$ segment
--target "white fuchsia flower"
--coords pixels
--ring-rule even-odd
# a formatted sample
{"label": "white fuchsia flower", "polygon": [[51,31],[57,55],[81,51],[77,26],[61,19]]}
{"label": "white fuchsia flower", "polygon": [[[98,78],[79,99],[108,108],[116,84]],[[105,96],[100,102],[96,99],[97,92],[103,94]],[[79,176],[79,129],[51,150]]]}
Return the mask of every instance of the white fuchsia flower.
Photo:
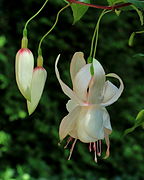
{"label": "white fuchsia flower", "polygon": [[44,87],[46,81],[47,73],[45,69],[41,66],[36,67],[33,71],[33,72],[31,84],[31,101],[28,101],[27,99],[27,106],[29,114],[29,115],[33,113],[37,106],[40,100]]}
{"label": "white fuchsia flower", "polygon": [[[72,139],[75,139],[71,148],[70,153],[69,159],[70,159],[73,149],[77,139],[85,143],[90,143],[89,150],[95,152],[95,160],[97,163],[97,155],[101,155],[101,140],[104,139],[106,140],[107,148],[105,159],[110,155],[109,147],[110,149],[109,135],[112,131],[109,115],[105,107],[117,101],[121,94],[124,88],[123,82],[118,75],[112,73],[105,75],[104,69],[98,61],[94,58],[92,64],[86,64],[83,53],[81,52],[76,52],[73,57],[71,63],[70,68],[70,72],[73,85],[73,91],[61,80],[57,66],[60,55],[56,58],[55,69],[57,78],[60,84],[63,91],[70,99],[66,105],[66,107],[69,113],[68,115],[64,117],[60,125],[59,132],[61,142],[69,134],[68,144]],[[120,87],[118,88],[108,80],[106,82],[106,77],[113,77],[118,79],[120,83]],[[94,70],[94,74],[92,77],[90,70],[91,65],[93,65]]]}
{"label": "white fuchsia flower", "polygon": [[32,52],[27,48],[22,48],[17,52],[16,57],[15,66],[16,80],[18,87],[20,91],[25,98],[30,101],[31,99],[31,94],[30,92],[32,76],[33,72],[34,64],[34,58]]}

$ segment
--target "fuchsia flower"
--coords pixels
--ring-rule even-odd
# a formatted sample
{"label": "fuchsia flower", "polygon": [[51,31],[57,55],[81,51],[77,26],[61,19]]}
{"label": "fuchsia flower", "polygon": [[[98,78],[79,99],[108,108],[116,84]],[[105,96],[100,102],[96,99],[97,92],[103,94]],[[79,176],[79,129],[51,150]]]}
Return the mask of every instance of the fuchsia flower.
{"label": "fuchsia flower", "polygon": [[[69,134],[68,144],[71,140],[75,139],[72,146],[70,153],[69,159],[70,159],[73,149],[77,139],[85,143],[90,143],[89,150],[95,152],[95,160],[97,163],[97,155],[101,155],[101,140],[104,139],[106,140],[107,148],[105,159],[109,156],[110,152],[109,150],[110,146],[109,137],[112,131],[109,115],[105,107],[117,101],[121,94],[124,88],[123,82],[118,75],[112,73],[105,75],[104,69],[98,61],[94,58],[92,64],[86,64],[83,53],[81,52],[76,52],[73,57],[71,63],[70,68],[70,72],[73,85],[73,91],[61,80],[57,66],[60,55],[56,58],[55,69],[57,78],[60,84],[63,91],[70,99],[66,105],[66,107],[69,113],[68,115],[64,117],[60,125],[59,132],[60,140],[63,140]],[[106,82],[106,77],[113,77],[118,79],[120,83],[120,87],[118,88],[108,80]],[[94,76],[91,75],[90,70],[91,65],[93,65],[94,71]]]}

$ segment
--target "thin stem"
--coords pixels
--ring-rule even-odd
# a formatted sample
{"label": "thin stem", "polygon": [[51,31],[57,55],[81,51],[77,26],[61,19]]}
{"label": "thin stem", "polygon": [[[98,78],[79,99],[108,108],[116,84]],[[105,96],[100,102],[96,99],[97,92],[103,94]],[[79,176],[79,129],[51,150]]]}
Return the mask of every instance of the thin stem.
{"label": "thin stem", "polygon": [[104,10],[101,14],[98,20],[96,27],[96,38],[95,45],[94,49],[93,58],[95,58],[97,46],[99,33],[99,28],[100,22],[103,16],[108,13],[112,11],[111,10],[107,11]]}
{"label": "thin stem", "polygon": [[46,36],[54,29],[58,21],[60,13],[65,9],[71,5],[69,4],[68,4],[62,8],[57,14],[56,19],[54,24],[51,28],[41,39],[39,43],[38,50],[38,55],[41,55],[42,51],[41,53],[41,45]]}
{"label": "thin stem", "polygon": [[36,14],[33,15],[26,23],[24,29],[24,35],[26,35],[26,30],[28,23],[40,13],[47,3],[49,1],[47,0],[45,2]]}
{"label": "thin stem", "polygon": [[100,18],[101,20],[101,16],[102,17],[104,12],[106,11],[104,9],[101,14],[95,27],[95,28],[92,39],[91,44],[91,48],[89,57],[92,57],[93,48],[94,44],[95,37],[97,32],[97,28],[99,20]]}
{"label": "thin stem", "polygon": [[95,5],[87,3],[82,2],[75,0],[66,0],[70,3],[72,3],[79,4],[91,7],[99,9],[102,9],[113,10],[117,9],[131,5],[133,4],[131,3],[125,3],[112,6],[107,6]]}

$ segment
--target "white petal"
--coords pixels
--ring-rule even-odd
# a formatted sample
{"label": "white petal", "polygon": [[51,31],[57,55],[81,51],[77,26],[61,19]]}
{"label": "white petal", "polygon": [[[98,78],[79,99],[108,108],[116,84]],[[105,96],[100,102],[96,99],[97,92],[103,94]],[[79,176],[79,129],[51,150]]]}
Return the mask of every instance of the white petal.
{"label": "white petal", "polygon": [[68,112],[70,112],[77,106],[79,105],[74,102],[76,101],[69,100],[66,105],[66,110],[67,108]]}
{"label": "white petal", "polygon": [[73,83],[73,81],[77,73],[86,63],[84,58],[84,54],[81,52],[76,52],[73,56],[71,61],[70,70],[71,78]]}
{"label": "white petal", "polygon": [[29,101],[27,101],[27,104],[29,115],[33,113],[37,106],[40,100],[44,87],[47,75],[47,73],[45,69],[41,67],[38,67],[34,69],[32,78],[31,89],[31,102]]}
{"label": "white petal", "polygon": [[77,131],[78,139],[83,142],[88,143],[97,141],[98,139],[102,139],[104,138],[103,123],[103,119],[100,114],[97,113],[97,116],[100,116],[100,118],[98,117],[99,118],[98,120],[96,116],[95,118],[96,113],[95,112],[95,108],[89,107],[82,107],[78,120],[77,125]]}
{"label": "white petal", "polygon": [[88,87],[91,79],[90,66],[92,65],[88,64],[86,65],[80,69],[78,73],[76,75],[73,82],[73,89],[76,93],[79,98],[83,101],[87,101],[87,93]]}
{"label": "white petal", "polygon": [[88,134],[87,130],[86,125],[87,118],[89,118],[88,115],[88,111],[89,113],[88,107],[82,107],[79,117],[77,121],[77,135],[79,140],[85,143],[87,143],[94,142],[98,140],[97,138],[91,136],[91,134]]}
{"label": "white petal", "polygon": [[81,109],[80,106],[78,106],[66,116],[64,117],[60,124],[59,131],[60,140],[63,140],[71,131],[75,129],[76,121],[78,118],[80,110]]}
{"label": "white petal", "polygon": [[[109,77],[113,77],[118,79],[120,83],[120,85],[119,89],[117,89],[117,90],[110,99],[109,99],[105,102],[104,102],[100,105],[104,106],[107,106],[112,104],[116,101],[117,101],[119,97],[120,97],[122,92],[123,92],[124,86],[124,85],[120,77],[117,75],[113,73],[108,74],[105,76]],[[108,89],[113,88],[114,89],[114,85],[112,88],[112,86],[107,88],[110,88]],[[116,89],[116,87],[114,91],[113,89],[114,92]],[[109,95],[109,93],[106,94]],[[107,97],[104,98],[107,99]],[[108,91],[110,90],[105,90]]]}
{"label": "white petal", "polygon": [[88,107],[88,110],[86,116],[85,116],[83,121],[84,121],[86,133],[87,132],[91,137],[99,139],[103,139],[104,137],[104,131],[103,120],[103,116],[104,110],[102,108],[98,107]]}
{"label": "white petal", "polygon": [[103,88],[105,83],[105,73],[103,68],[99,62],[95,59],[93,59],[94,74],[90,83],[89,90],[89,103],[93,104],[97,104],[101,103],[102,99]]}
{"label": "white petal", "polygon": [[34,58],[32,52],[28,49],[24,48],[22,49],[21,49],[17,52],[15,64],[16,77],[16,81],[19,89],[23,96],[28,100],[32,99],[31,98],[30,92],[30,88],[32,77],[33,70],[34,64]]}
{"label": "white petal", "polygon": [[57,67],[58,61],[60,57],[60,55],[58,55],[58,56],[55,63],[55,70],[57,78],[60,84],[63,91],[68,97],[74,101],[76,101],[76,102],[81,104],[82,102],[77,96],[75,93],[76,92],[74,92],[61,80],[59,72]]}

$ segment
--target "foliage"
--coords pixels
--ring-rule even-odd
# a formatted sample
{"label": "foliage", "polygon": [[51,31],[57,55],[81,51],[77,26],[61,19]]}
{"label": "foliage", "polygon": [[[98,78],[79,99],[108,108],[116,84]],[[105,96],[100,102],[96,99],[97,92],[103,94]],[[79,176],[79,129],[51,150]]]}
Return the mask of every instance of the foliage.
{"label": "foliage", "polygon": [[[43,48],[44,64],[48,74],[45,90],[39,105],[35,113],[29,117],[26,111],[26,104],[16,86],[14,71],[15,55],[20,46],[20,42],[22,37],[22,29],[26,20],[34,14],[38,10],[41,5],[42,1],[27,0],[23,0],[18,3],[8,2],[2,0],[0,6],[0,25],[1,29],[0,38],[0,80],[1,102],[0,107],[1,111],[0,122],[0,145],[1,149],[0,154],[1,159],[0,164],[0,180],[57,180],[61,179],[66,180],[124,180],[122,179],[131,180],[143,179],[144,169],[144,159],[143,142],[144,136],[143,129],[138,127],[135,131],[127,136],[123,137],[124,130],[130,127],[134,124],[136,114],[143,108],[144,104],[143,98],[144,92],[144,81],[143,74],[144,68],[143,55],[143,43],[144,39],[143,34],[138,34],[133,47],[128,47],[128,41],[130,34],[138,29],[142,29],[135,11],[122,12],[118,17],[114,12],[104,16],[100,25],[100,30],[97,54],[97,58],[102,64],[107,73],[114,72],[124,79],[125,86],[125,90],[120,100],[108,108],[111,118],[113,132],[110,137],[111,141],[111,155],[109,159],[105,160],[98,159],[98,165],[93,162],[93,154],[88,152],[88,144],[77,143],[71,160],[67,161],[69,151],[63,149],[64,141],[59,148],[58,126],[61,120],[67,113],[65,106],[68,99],[63,94],[55,76],[54,67],[55,60],[58,54],[61,53],[61,60],[59,65],[62,75],[62,79],[69,85],[71,85],[69,74],[69,68],[70,60],[74,52],[82,50],[85,54],[85,58],[89,57],[90,46],[93,30],[100,11],[91,7],[79,22],[72,26],[72,17],[70,9],[65,10],[61,16],[56,27],[43,43],[42,48]],[[37,54],[37,46],[40,39],[53,24],[58,10],[64,6],[65,2],[57,0],[53,1],[49,0],[47,7],[29,24],[28,28],[29,46],[36,58]],[[135,54],[141,54],[139,57]],[[102,148],[105,149],[104,143]]]}
{"label": "foliage", "polygon": [[[73,13],[74,20],[73,24],[74,24],[81,19],[88,9],[88,7],[83,5],[75,4],[73,4],[75,3],[71,4],[71,6]],[[90,3],[90,0],[81,0],[81,2]]]}

